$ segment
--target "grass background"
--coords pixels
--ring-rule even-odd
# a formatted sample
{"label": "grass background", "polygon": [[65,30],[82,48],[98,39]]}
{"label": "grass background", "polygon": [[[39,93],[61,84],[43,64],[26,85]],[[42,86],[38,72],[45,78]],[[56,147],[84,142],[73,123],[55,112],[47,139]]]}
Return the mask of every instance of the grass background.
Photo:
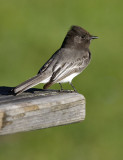
{"label": "grass background", "polygon": [[[92,41],[90,48],[92,55],[92,62],[84,72],[73,80],[73,83],[76,87],[78,91],[86,97],[87,104],[86,107],[86,119],[81,123],[35,131],[4,136],[0,137],[0,160],[22,160],[20,159],[27,160],[75,160],[118,160],[122,159],[123,155],[123,93],[123,46],[123,8],[122,10],[123,0],[95,0],[91,1],[87,0],[50,0],[52,1],[44,0],[0,0],[0,86],[14,86],[35,75],[40,68],[44,63],[60,46],[64,38],[67,31],[71,25],[80,25],[94,35],[99,36],[99,39]],[[58,85],[54,85],[52,88],[57,89]],[[69,85],[65,84],[65,88],[69,88]],[[36,87],[43,87],[41,85]]]}

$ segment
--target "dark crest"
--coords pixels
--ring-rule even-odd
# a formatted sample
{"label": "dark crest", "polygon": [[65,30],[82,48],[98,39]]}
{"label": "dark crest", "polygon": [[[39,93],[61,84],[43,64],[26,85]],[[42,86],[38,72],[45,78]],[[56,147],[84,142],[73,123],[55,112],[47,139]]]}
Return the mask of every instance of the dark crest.
{"label": "dark crest", "polygon": [[72,26],[70,30],[68,31],[67,36],[78,36],[76,35],[81,36],[90,35],[89,32],[88,32],[84,29],[78,26]]}

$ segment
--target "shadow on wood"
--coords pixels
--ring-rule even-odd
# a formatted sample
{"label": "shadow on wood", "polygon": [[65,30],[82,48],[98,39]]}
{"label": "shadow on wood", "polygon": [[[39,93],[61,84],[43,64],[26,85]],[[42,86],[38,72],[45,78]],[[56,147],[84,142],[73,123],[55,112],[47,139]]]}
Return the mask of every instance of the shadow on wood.
{"label": "shadow on wood", "polygon": [[18,132],[28,131],[33,130],[46,128],[56,126],[68,124],[81,121],[84,120],[85,116],[85,99],[83,95],[73,92],[63,91],[65,92],[60,92],[56,90],[47,90],[35,89],[33,88],[17,96],[12,95],[11,91],[14,87],[0,87],[0,135],[10,134]]}

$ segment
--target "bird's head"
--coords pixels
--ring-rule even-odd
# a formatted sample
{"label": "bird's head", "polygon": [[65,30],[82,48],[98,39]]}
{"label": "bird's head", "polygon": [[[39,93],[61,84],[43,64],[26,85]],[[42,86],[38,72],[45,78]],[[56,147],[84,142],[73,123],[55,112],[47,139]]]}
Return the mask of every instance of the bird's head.
{"label": "bird's head", "polygon": [[80,49],[83,48],[88,48],[90,44],[90,42],[92,39],[96,39],[98,38],[97,36],[93,36],[88,32],[84,29],[78,26],[72,26],[70,30],[68,32],[63,42],[62,47],[67,47],[74,48],[74,47],[79,49],[80,47]]}

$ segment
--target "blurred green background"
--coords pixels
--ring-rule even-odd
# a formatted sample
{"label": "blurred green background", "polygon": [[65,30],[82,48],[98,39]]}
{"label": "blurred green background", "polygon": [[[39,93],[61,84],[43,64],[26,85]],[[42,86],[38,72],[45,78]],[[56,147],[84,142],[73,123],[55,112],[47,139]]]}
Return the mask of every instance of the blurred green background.
{"label": "blurred green background", "polygon": [[[121,160],[123,156],[123,96],[122,92],[123,88],[123,20],[123,0],[92,0],[94,1],[86,0],[49,0],[0,0],[0,86],[15,86],[33,76],[37,73],[40,68],[46,61],[60,46],[67,32],[71,25],[80,25],[94,35],[99,36],[99,39],[91,42],[90,49],[92,53],[92,62],[84,72],[73,80],[73,83],[78,91],[86,97],[86,118],[84,122],[69,125],[17,134],[4,136],[0,136],[0,160],[49,160],[108,160]],[[51,88],[58,89],[59,86],[56,84]],[[66,84],[63,86],[68,89],[70,86]],[[42,88],[43,85],[39,85],[38,88]]]}

